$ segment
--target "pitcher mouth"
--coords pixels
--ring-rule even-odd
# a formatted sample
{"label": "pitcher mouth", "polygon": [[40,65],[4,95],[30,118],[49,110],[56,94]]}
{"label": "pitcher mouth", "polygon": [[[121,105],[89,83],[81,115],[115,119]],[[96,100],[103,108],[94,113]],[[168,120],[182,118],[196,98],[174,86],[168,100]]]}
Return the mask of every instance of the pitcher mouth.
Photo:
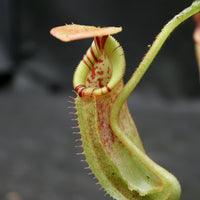
{"label": "pitcher mouth", "polygon": [[100,37],[95,37],[95,38],[91,46],[87,51],[83,58],[79,64],[74,74],[73,82],[74,88],[77,93],[80,97],[90,97],[103,95],[108,93],[112,91],[112,90],[122,78],[124,74],[125,70],[125,59],[124,52],[122,48],[118,42],[111,36],[102,36]]}

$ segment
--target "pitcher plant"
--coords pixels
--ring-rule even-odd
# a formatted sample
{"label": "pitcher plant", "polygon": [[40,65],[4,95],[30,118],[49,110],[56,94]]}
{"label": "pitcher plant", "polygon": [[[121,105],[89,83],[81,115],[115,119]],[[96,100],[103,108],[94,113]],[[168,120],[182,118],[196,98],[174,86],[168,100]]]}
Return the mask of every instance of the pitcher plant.
{"label": "pitcher plant", "polygon": [[[80,139],[83,150],[82,154],[85,156],[85,160],[94,175],[103,189],[112,197],[119,200],[176,200],[180,199],[181,189],[180,185],[176,177],[149,158],[145,151],[138,133],[137,129],[129,111],[126,101],[129,96],[143,76],[164,43],[168,37],[174,30],[178,26],[187,19],[200,11],[200,1],[195,1],[166,24],[158,35],[140,64],[128,82],[124,86],[123,79],[125,71],[125,57],[124,52],[120,44],[111,35],[118,33],[123,29],[120,27],[107,27],[103,28],[91,26],[87,26],[74,24],[57,27],[51,30],[51,34],[62,41],[67,42],[87,38],[94,37],[94,40],[76,69],[73,78],[73,86],[77,96],[74,100],[78,124],[77,128],[80,128],[81,139]],[[200,17],[196,16],[197,26],[194,36],[196,46],[197,58],[200,57],[200,27]]]}

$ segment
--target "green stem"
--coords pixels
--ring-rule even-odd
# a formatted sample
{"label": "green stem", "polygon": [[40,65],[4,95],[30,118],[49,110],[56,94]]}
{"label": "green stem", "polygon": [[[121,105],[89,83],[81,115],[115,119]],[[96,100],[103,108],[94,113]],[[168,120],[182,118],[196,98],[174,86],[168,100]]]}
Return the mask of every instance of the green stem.
{"label": "green stem", "polygon": [[141,79],[159,51],[166,40],[169,36],[175,29],[178,26],[187,19],[196,13],[200,11],[200,1],[196,1],[191,4],[191,6],[185,9],[177,15],[171,20],[167,23],[156,38],[151,47],[143,59],[139,66],[133,74],[129,81],[127,83],[122,91],[113,105],[111,113],[111,125],[113,130],[119,132],[120,128],[118,121],[118,117],[122,106],[136,86]]}

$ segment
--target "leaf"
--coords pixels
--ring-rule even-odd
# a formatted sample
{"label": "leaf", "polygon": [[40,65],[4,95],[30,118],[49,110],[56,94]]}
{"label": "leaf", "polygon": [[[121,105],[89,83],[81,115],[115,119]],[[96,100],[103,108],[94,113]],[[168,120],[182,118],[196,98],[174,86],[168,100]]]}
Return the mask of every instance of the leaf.
{"label": "leaf", "polygon": [[68,42],[70,41],[82,39],[94,37],[106,35],[110,35],[118,33],[122,31],[122,28],[120,27],[106,27],[102,28],[93,26],[88,26],[82,25],[73,24],[69,25],[61,26],[51,29],[50,33],[55,37],[58,39],[59,39],[64,42]]}

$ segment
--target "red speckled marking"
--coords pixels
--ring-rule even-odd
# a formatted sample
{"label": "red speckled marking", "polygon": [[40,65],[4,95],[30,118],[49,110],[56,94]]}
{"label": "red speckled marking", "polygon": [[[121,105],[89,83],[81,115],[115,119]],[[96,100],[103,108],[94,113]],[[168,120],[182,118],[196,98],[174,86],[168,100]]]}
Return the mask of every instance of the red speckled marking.
{"label": "red speckled marking", "polygon": [[101,48],[103,49],[105,45],[106,41],[108,37],[108,35],[104,36],[103,35],[101,42],[101,46],[102,44]]}
{"label": "red speckled marking", "polygon": [[95,61],[97,62],[98,60],[95,54],[94,53],[93,49],[91,48],[93,47],[90,47],[90,51]]}
{"label": "red speckled marking", "polygon": [[[115,136],[113,132],[114,131],[109,132],[111,133],[111,139],[113,143],[115,140]],[[110,130],[112,130],[110,123],[109,125],[108,125]]]}
{"label": "red speckled marking", "polygon": [[[106,43],[108,36],[104,36],[102,37],[96,37],[94,41],[95,44],[89,49],[90,54],[86,53],[83,58],[82,60],[87,67],[88,67],[90,71],[86,79],[86,86],[84,85],[80,85],[75,88],[75,90],[80,97],[86,97],[84,96],[92,97],[96,94],[95,93],[96,88],[101,88],[101,92],[102,94],[107,91],[102,90],[102,88],[106,86],[108,92],[112,91],[111,90],[107,85],[109,81],[110,77],[111,70],[109,65],[110,65],[109,59],[103,50],[104,47]],[[96,49],[98,51],[98,55],[100,53],[99,57],[97,57],[95,53]],[[91,88],[90,92],[88,92],[87,87]],[[104,61],[104,57],[105,59],[105,64]],[[108,69],[104,68],[107,67]]]}
{"label": "red speckled marking", "polygon": [[93,97],[93,92],[94,94],[95,89],[93,89],[90,95],[90,97]]}
{"label": "red speckled marking", "polygon": [[104,61],[101,59],[100,59],[96,62],[101,63]]}
{"label": "red speckled marking", "polygon": [[84,57],[82,60],[86,66],[90,69],[91,69],[91,68],[85,60]]}
{"label": "red speckled marking", "polygon": [[93,67],[93,63],[92,62],[87,54],[87,52],[85,55]]}
{"label": "red speckled marking", "polygon": [[88,76],[87,81],[90,85],[91,81]]}
{"label": "red speckled marking", "polygon": [[108,35],[104,36],[100,37],[102,38],[96,37],[95,39],[95,43],[101,51],[102,50],[103,50],[104,47],[107,39],[108,37]]}
{"label": "red speckled marking", "polygon": [[122,46],[120,45],[116,47],[113,51],[114,52],[119,48]]}
{"label": "red speckled marking", "polygon": [[98,37],[96,37],[95,40],[96,49],[98,47],[100,50],[100,38]]}
{"label": "red speckled marking", "polygon": [[101,121],[100,126],[103,127],[104,127],[104,121]]}
{"label": "red speckled marking", "polygon": [[99,71],[97,72],[99,75],[103,75],[105,73],[103,71]]}
{"label": "red speckled marking", "polygon": [[101,88],[105,86],[102,84],[103,78],[98,78],[97,80],[99,83],[99,87]]}
{"label": "red speckled marking", "polygon": [[107,73],[108,74],[110,74],[110,68],[108,66]]}
{"label": "red speckled marking", "polygon": [[95,66],[97,67],[93,67],[91,70],[91,74],[92,72],[91,77],[94,81],[96,73],[96,69],[99,67]]}
{"label": "red speckled marking", "polygon": [[111,90],[107,84],[106,86],[107,89],[110,93],[111,91]]}
{"label": "red speckled marking", "polygon": [[112,105],[114,101],[115,101],[123,86],[124,85],[117,85],[120,86],[116,88],[111,91],[113,95],[108,94],[108,93],[103,96],[105,97],[100,97],[96,99],[97,101],[97,108],[98,114],[99,128],[103,145],[105,148],[108,154],[110,154],[112,150],[113,146],[113,144],[117,141],[116,138],[117,138],[112,130],[111,126],[110,125],[110,114]]}

